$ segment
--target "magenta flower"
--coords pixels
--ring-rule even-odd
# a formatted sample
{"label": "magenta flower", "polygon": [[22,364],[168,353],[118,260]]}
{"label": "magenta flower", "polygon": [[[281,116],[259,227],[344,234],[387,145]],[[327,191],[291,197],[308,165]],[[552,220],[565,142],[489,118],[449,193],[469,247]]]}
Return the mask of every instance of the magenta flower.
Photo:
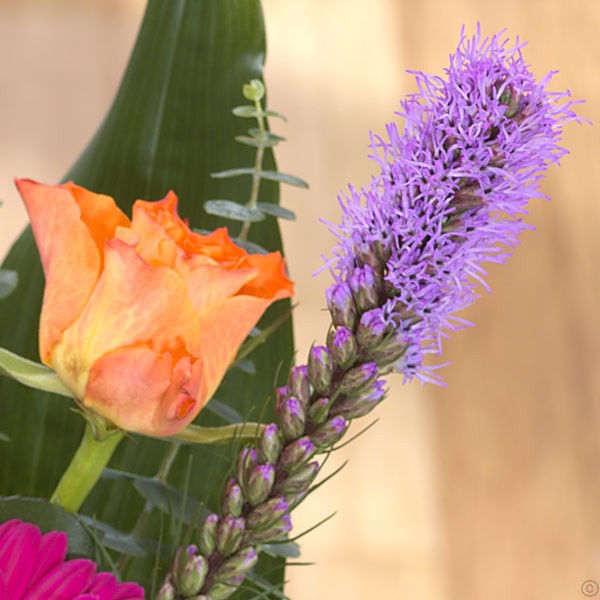
{"label": "magenta flower", "polygon": [[144,598],[144,590],[136,583],[119,583],[111,573],[96,573],[96,563],[87,559],[78,559],[66,560],[68,540],[64,532],[53,531],[43,535],[37,526],[15,519],[0,525],[0,600],[135,600]]}

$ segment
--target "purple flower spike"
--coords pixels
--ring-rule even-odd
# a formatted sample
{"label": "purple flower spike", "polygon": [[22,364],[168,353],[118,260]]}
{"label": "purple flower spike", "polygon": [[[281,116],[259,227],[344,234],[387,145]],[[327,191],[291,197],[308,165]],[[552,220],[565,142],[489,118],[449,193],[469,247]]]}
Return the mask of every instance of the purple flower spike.
{"label": "purple flower spike", "polygon": [[510,44],[503,34],[482,39],[479,29],[472,39],[462,33],[458,50],[452,57],[444,78],[415,72],[419,92],[402,101],[399,115],[405,121],[402,134],[395,123],[387,124],[387,140],[373,135],[372,149],[381,172],[361,191],[351,187],[347,196],[342,198],[343,224],[331,228],[339,239],[334,258],[336,280],[331,289],[336,290],[346,282],[356,285],[356,273],[378,257],[383,265],[384,289],[386,296],[380,305],[409,346],[394,366],[409,379],[415,376],[425,380],[429,378],[422,364],[424,353],[440,354],[443,332],[465,326],[465,322],[451,315],[472,303],[476,296],[474,288],[485,273],[482,262],[503,262],[517,242],[519,233],[527,227],[522,220],[528,200],[542,196],[538,185],[545,170],[567,152],[560,145],[563,124],[577,120],[568,92],[555,94],[546,89],[553,73],[536,82],[521,54],[523,43]]}

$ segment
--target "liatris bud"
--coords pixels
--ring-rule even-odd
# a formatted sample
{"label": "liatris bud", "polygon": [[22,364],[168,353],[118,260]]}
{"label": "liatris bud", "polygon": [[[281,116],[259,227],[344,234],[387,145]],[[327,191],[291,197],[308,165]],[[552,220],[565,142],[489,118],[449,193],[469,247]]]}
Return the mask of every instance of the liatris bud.
{"label": "liatris bud", "polygon": [[319,394],[326,394],[330,388],[332,379],[334,366],[331,354],[324,346],[313,346],[310,351],[308,361],[308,370],[310,381]]}
{"label": "liatris bud", "polygon": [[[174,581],[177,591],[185,597],[196,595],[200,590],[205,580],[208,570],[208,563],[205,557],[201,555],[196,555],[196,549],[194,545],[187,548],[180,547],[175,561],[176,567],[174,575]],[[189,552],[193,547],[193,553]]]}
{"label": "liatris bud", "polygon": [[285,447],[281,455],[279,463],[289,474],[297,470],[306,464],[316,453],[316,449],[314,444],[310,437],[304,436],[292,442]]}
{"label": "liatris bud", "polygon": [[249,477],[252,472],[258,463],[258,454],[256,450],[252,448],[244,448],[239,455],[237,466],[237,479],[244,490],[245,488]]}
{"label": "liatris bud", "polygon": [[348,424],[345,418],[341,416],[335,416],[318,427],[312,432],[310,436],[315,446],[319,448],[326,448],[331,446],[337,442],[344,434],[348,426]]}
{"label": "liatris bud", "polygon": [[245,527],[245,521],[243,517],[235,518],[230,516],[226,516],[221,519],[217,529],[216,540],[217,550],[224,556],[228,556],[236,551],[239,547]]}
{"label": "liatris bud", "polygon": [[235,517],[239,517],[242,512],[244,501],[243,491],[234,478],[230,478],[224,489],[221,505],[223,514]]}
{"label": "liatris bud", "polygon": [[279,435],[279,430],[276,424],[272,423],[265,427],[260,438],[258,450],[258,457],[260,462],[263,463],[275,464],[279,456],[281,448],[281,443]]}
{"label": "liatris bud", "polygon": [[384,399],[386,392],[384,388],[385,381],[380,380],[373,383],[372,386],[361,395],[339,399],[334,405],[332,409],[332,414],[341,415],[348,420],[364,416],[372,410]]}
{"label": "liatris bud", "polygon": [[248,501],[252,506],[256,506],[264,501],[270,494],[275,478],[275,469],[273,465],[268,464],[264,465],[257,465],[254,469],[248,480],[246,490],[246,494]]}
{"label": "liatris bud", "polygon": [[371,348],[377,346],[384,338],[386,334],[390,333],[390,325],[384,321],[381,308],[376,308],[363,313],[361,317],[357,328],[356,337],[359,344],[366,348]]}
{"label": "liatris bud", "polygon": [[177,592],[171,580],[171,576],[169,575],[160,589],[157,595],[155,600],[176,600]]}
{"label": "liatris bud", "polygon": [[292,528],[291,516],[287,514],[283,516],[275,523],[267,529],[249,532],[247,538],[250,543],[254,544],[264,542],[272,542],[279,541],[286,538],[288,533]]}
{"label": "liatris bud", "polygon": [[373,270],[368,264],[361,268],[356,268],[350,277],[349,284],[352,291],[355,302],[359,312],[363,312],[373,308],[379,305],[379,286]]}
{"label": "liatris bud", "polygon": [[338,282],[330,287],[326,292],[327,303],[331,314],[333,324],[337,326],[343,326],[353,331],[356,324],[357,316],[356,307],[350,286],[344,282]]}
{"label": "liatris bud", "polygon": [[328,415],[331,402],[330,398],[323,397],[318,399],[310,405],[308,412],[309,418],[314,424],[318,424],[322,423],[326,420]]}
{"label": "liatris bud", "polygon": [[289,475],[278,484],[276,492],[285,496],[295,495],[303,492],[309,487],[319,471],[319,463],[314,461],[294,473]]}
{"label": "liatris bud", "polygon": [[305,406],[307,405],[311,395],[310,382],[308,374],[308,370],[306,365],[292,367],[289,378],[289,386],[292,396],[296,398]]}
{"label": "liatris bud", "polygon": [[280,520],[289,510],[289,505],[283,496],[278,496],[261,504],[252,510],[247,518],[247,531],[261,530],[269,528]]}
{"label": "liatris bud", "polygon": [[286,439],[291,440],[298,438],[303,434],[306,418],[304,405],[294,397],[289,397],[284,403],[278,413],[278,418],[280,427]]}
{"label": "liatris bud", "polygon": [[355,360],[358,354],[358,348],[356,340],[354,336],[350,330],[344,327],[339,327],[335,330],[331,330],[328,340],[328,347],[336,363],[343,368],[348,368]]}
{"label": "liatris bud", "polygon": [[278,411],[285,401],[292,395],[289,386],[281,386],[276,389],[276,401],[275,405],[276,409]]}
{"label": "liatris bud", "polygon": [[214,513],[210,513],[204,520],[199,531],[199,544],[200,550],[203,555],[208,556],[214,551],[216,544],[216,534],[219,521],[219,516]]}
{"label": "liatris bud", "polygon": [[244,575],[240,577],[231,579],[222,583],[216,582],[210,589],[208,594],[194,599],[192,600],[225,600],[234,594],[238,589],[244,579]]}
{"label": "liatris bud", "polygon": [[[258,555],[255,549],[251,546],[239,550],[234,556],[225,560],[215,575],[215,579],[220,582],[227,581],[245,574],[255,565],[258,559]],[[210,589],[208,595],[212,598],[214,593]]]}
{"label": "liatris bud", "polygon": [[374,347],[369,349],[367,353],[368,357],[377,363],[380,368],[396,362],[405,354],[408,348],[408,344],[403,333],[399,332],[395,332]]}
{"label": "liatris bud", "polygon": [[338,386],[338,390],[345,395],[350,395],[359,393],[371,384],[377,376],[378,372],[377,364],[373,362],[369,362],[350,369],[342,378]]}
{"label": "liatris bud", "polygon": [[354,248],[355,256],[362,265],[369,265],[377,279],[380,280],[382,273],[382,261],[376,249],[372,244],[363,241],[355,244]]}

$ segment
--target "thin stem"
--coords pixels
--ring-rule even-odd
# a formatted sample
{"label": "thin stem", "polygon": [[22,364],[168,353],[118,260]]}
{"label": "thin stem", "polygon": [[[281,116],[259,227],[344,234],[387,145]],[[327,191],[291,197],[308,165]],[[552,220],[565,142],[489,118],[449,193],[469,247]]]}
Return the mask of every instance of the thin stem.
{"label": "thin stem", "polygon": [[[181,444],[173,441],[169,446],[168,450],[162,462],[156,475],[156,479],[161,482],[165,483],[179,451]],[[142,534],[147,524],[154,507],[155,506],[147,500],[142,510],[131,533],[132,537],[136,539]],[[131,557],[125,554],[119,559],[118,566],[118,572],[123,573],[128,564]]]}
{"label": "thin stem", "polygon": [[64,473],[51,497],[51,502],[59,505],[69,512],[77,512],[98,480],[116,448],[124,435],[123,431],[118,430],[100,441],[95,438],[92,426],[87,421],[83,438],[71,462]]}
{"label": "thin stem", "polygon": [[[261,178],[259,173],[262,171],[262,165],[264,154],[264,147],[259,146],[256,151],[250,196],[246,206],[251,209],[255,209],[257,205]],[[266,131],[265,123],[265,119],[260,100],[255,100],[255,105],[258,115],[256,118],[259,131],[259,140],[264,140]],[[246,240],[251,226],[251,221],[245,221],[241,228],[238,238],[242,240]]]}

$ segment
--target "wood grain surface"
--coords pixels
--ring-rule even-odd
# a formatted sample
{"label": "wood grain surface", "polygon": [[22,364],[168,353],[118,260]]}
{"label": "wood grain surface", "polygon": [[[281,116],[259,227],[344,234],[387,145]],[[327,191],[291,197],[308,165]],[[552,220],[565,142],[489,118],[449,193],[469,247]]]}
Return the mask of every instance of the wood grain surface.
{"label": "wood grain surface", "polygon": [[[488,269],[492,290],[463,315],[477,326],[454,334],[444,346],[446,388],[402,384],[401,378],[391,379],[391,396],[374,415],[379,420],[372,429],[330,459],[328,471],[349,460],[347,467],[306,501],[294,516],[297,533],[337,510],[336,518],[301,539],[304,560],[317,565],[290,567],[287,592],[293,599],[538,600],[578,600],[593,588],[581,586],[587,580],[600,581],[600,309],[600,198],[600,141],[596,125],[569,125],[563,140],[571,152],[543,183],[543,190],[554,200],[534,202],[528,221],[538,230],[526,233],[509,264]],[[283,189],[282,202],[297,212],[299,221],[285,226],[286,248],[300,303],[296,317],[298,356],[304,357],[312,341],[322,342],[327,324],[323,292],[330,280],[326,272],[312,278],[334,241],[319,219],[338,220],[337,195],[348,183],[365,184],[375,169],[367,159],[370,130],[382,132],[401,96],[415,89],[406,68],[442,73],[464,23],[472,33],[478,21],[487,35],[507,27],[509,34],[530,42],[524,53],[537,76],[558,68],[554,89],[571,88],[574,97],[587,100],[578,111],[593,122],[600,122],[600,4],[595,0],[372,0],[264,0],[269,43],[267,77],[271,107],[288,115],[288,124],[274,124],[276,131],[289,139],[278,154],[280,168],[310,181],[311,191]],[[15,175],[57,181],[89,138],[112,99],[136,32],[143,5],[139,0],[116,0],[100,3],[22,1],[18,3],[0,0],[0,196],[7,203],[0,210],[0,256],[4,253],[26,219],[10,183]]]}

